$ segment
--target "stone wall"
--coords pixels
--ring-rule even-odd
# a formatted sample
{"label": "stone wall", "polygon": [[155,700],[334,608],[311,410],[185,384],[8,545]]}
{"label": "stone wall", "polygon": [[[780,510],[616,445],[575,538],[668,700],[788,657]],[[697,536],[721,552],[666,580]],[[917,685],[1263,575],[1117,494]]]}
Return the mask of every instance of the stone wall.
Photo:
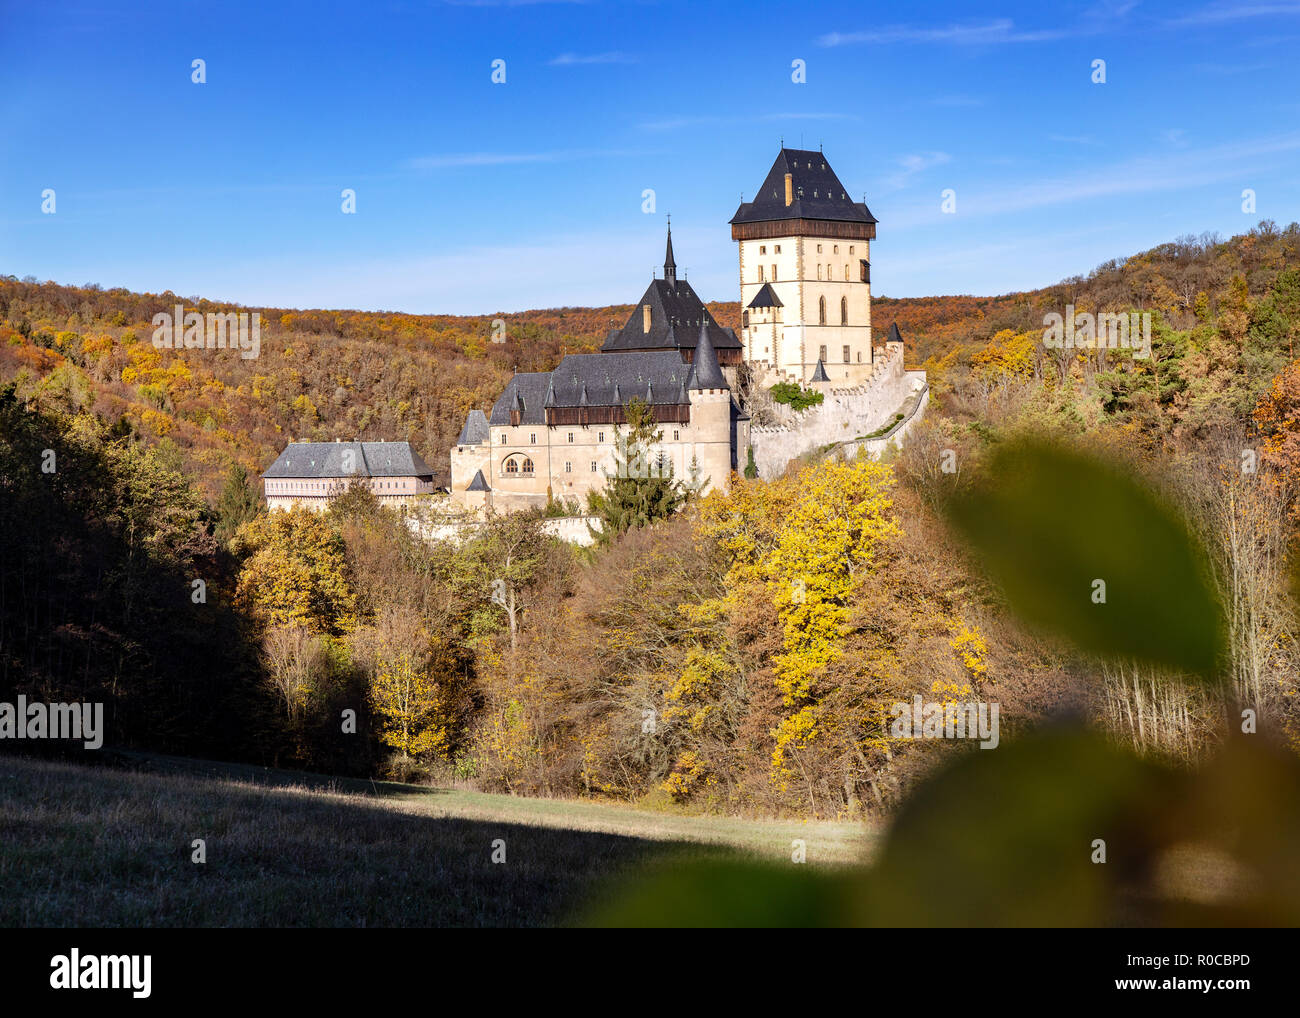
{"label": "stone wall", "polygon": [[[467,519],[429,522],[408,517],[408,524],[417,535],[427,540],[445,540],[460,541],[470,537],[485,525],[482,520]],[[542,530],[562,540],[584,547],[592,545],[595,541],[588,528],[589,523],[599,529],[597,517],[577,516],[548,518],[542,522]]]}
{"label": "stone wall", "polygon": [[823,403],[800,413],[778,404],[778,412],[784,419],[782,425],[774,427],[752,427],[750,436],[759,477],[769,479],[779,476],[789,462],[804,454],[827,446],[853,442],[877,430],[898,412],[911,394],[925,387],[925,372],[906,371],[903,366],[903,352],[900,345],[890,344],[884,356],[876,361],[871,378],[861,385],[845,388],[822,385],[817,387],[825,394]]}

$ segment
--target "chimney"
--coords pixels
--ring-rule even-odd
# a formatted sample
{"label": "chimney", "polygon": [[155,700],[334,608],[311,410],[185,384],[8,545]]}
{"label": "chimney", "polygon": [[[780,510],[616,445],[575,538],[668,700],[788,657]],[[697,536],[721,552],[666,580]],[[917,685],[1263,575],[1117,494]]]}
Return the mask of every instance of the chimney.
{"label": "chimney", "polygon": [[791,205],[793,200],[793,196],[792,173],[786,173],[784,177],[785,185],[785,204],[787,207]]}
{"label": "chimney", "polygon": [[643,332],[647,334],[651,331],[651,306],[648,304],[643,305]]}

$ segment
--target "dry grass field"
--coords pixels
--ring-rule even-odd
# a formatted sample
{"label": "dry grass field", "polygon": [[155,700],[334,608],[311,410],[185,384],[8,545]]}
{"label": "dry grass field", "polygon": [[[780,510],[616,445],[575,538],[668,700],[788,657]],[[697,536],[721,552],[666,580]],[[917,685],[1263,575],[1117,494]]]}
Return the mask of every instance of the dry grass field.
{"label": "dry grass field", "polygon": [[[874,833],[860,824],[780,822],[663,814],[592,802],[529,799],[409,785],[331,779],[296,773],[159,757],[131,758],[131,768],[80,766],[6,756],[0,762],[0,926],[272,926],[527,926],[564,924],[601,905],[609,882],[625,879],[646,864],[676,858],[789,860],[792,839],[805,840],[809,866],[837,867],[865,857],[874,843]],[[206,863],[191,861],[195,839],[205,842]],[[505,862],[491,861],[497,840],[504,841]]]}

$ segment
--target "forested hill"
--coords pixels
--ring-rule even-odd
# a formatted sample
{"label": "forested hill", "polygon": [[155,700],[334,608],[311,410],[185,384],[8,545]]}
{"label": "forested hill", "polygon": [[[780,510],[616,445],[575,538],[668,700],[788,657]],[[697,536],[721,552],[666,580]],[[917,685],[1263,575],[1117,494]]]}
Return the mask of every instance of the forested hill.
{"label": "forested hill", "polygon": [[[16,394],[67,414],[89,409],[107,423],[132,431],[196,481],[211,500],[233,462],[260,473],[289,439],[409,439],[440,473],[468,410],[492,404],[512,372],[551,369],[565,353],[595,351],[610,326],[625,321],[631,306],[539,310],[500,316],[506,323],[506,342],[492,343],[494,316],[407,315],[401,313],[248,308],[262,313],[261,356],[245,360],[236,352],[159,351],[151,344],[153,314],[172,311],[177,303],[201,312],[232,310],[232,306],[189,297],[0,277],[0,382],[17,382]],[[876,298],[872,318],[879,329],[896,320],[908,342],[910,360],[919,363],[965,344],[985,342],[1004,330],[1040,330],[1044,314],[1072,303],[1080,310],[1152,310],[1177,330],[1218,318],[1221,306],[1235,315],[1251,304],[1270,300],[1282,271],[1300,264],[1300,226],[1282,230],[1267,222],[1227,241],[1210,236],[1177,240],[1039,290],[989,297]],[[737,301],[709,305],[721,322],[739,326]]]}

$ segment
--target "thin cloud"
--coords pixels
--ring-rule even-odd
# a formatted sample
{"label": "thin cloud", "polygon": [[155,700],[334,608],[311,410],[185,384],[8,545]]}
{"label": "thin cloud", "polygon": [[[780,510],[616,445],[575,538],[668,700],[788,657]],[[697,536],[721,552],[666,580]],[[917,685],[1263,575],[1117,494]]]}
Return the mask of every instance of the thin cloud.
{"label": "thin cloud", "polygon": [[628,64],[636,62],[636,58],[623,52],[614,51],[603,53],[582,55],[573,53],[564,53],[548,61],[549,66],[568,66],[614,64]]}
{"label": "thin cloud", "polygon": [[897,160],[899,170],[884,180],[885,187],[896,190],[906,187],[915,176],[937,166],[943,165],[951,161],[951,156],[947,153],[937,151],[904,155]]}
{"label": "thin cloud", "polygon": [[756,123],[797,120],[818,121],[861,121],[860,115],[837,112],[791,112],[760,115],[726,116],[688,116],[643,122],[637,126],[644,130],[656,131],[677,130],[685,127],[704,126],[733,126]]}
{"label": "thin cloud", "polygon": [[1194,26],[1217,25],[1263,17],[1300,16],[1300,2],[1276,2],[1274,3],[1216,3],[1165,23],[1174,26]]}
{"label": "thin cloud", "polygon": [[408,158],[401,163],[402,168],[420,170],[472,167],[497,166],[571,161],[585,158],[616,157],[637,154],[626,150],[563,150],[555,151],[512,153],[493,153],[489,152],[437,154]]}
{"label": "thin cloud", "polygon": [[980,46],[1051,41],[1066,37],[1069,33],[1062,29],[1018,30],[1011,19],[997,19],[978,23],[953,24],[932,28],[902,25],[887,26],[882,28],[855,32],[834,32],[823,35],[817,40],[819,45],[830,47],[859,44],[909,43],[936,43],[963,46]]}

